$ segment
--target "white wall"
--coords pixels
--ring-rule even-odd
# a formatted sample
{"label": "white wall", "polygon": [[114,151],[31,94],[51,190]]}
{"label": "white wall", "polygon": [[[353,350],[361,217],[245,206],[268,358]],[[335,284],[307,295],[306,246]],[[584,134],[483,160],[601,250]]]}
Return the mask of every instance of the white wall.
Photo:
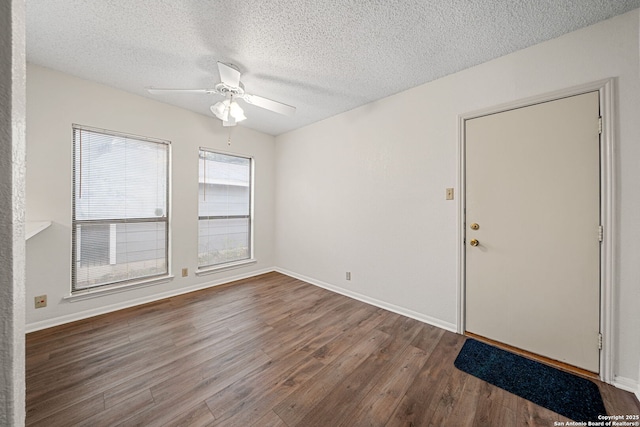
{"label": "white wall", "polygon": [[24,0],[0,1],[0,426],[24,426],[25,414],[25,339],[24,335],[25,251],[24,234],[25,138],[25,22]]}
{"label": "white wall", "polygon": [[[639,10],[618,17],[378,101],[276,138],[276,264],[281,270],[342,292],[384,305],[445,327],[455,328],[457,303],[457,201],[445,201],[445,187],[457,187],[458,116],[473,111],[610,77],[617,77],[617,202],[618,269],[613,310],[617,329],[614,366],[616,380],[630,387],[637,386],[640,349],[640,317],[638,309],[640,298],[640,225],[639,157],[640,149]],[[352,281],[345,281],[345,271],[352,271]]]}
{"label": "white wall", "polygon": [[[46,68],[27,64],[27,179],[26,216],[29,221],[52,220],[53,225],[27,241],[27,330],[33,330],[212,284],[271,270],[274,264],[273,251],[274,195],[274,137],[237,126],[232,132],[232,146],[227,146],[228,128],[224,130],[219,120],[70,76]],[[171,270],[176,276],[171,282],[72,303],[62,299],[70,294],[72,180],[72,123],[172,141]],[[197,264],[197,235],[198,150],[201,146],[255,157],[255,252],[256,264],[200,277],[194,275]],[[34,309],[34,296],[48,294],[48,308]],[[190,273],[188,278],[179,277],[182,267],[187,267]]]}

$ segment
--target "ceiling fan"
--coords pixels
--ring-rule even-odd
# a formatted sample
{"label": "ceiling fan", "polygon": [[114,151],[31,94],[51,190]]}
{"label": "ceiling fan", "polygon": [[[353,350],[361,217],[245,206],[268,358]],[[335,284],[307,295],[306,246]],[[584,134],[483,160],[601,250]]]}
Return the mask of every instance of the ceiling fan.
{"label": "ceiling fan", "polygon": [[216,103],[210,107],[213,114],[223,122],[223,126],[234,126],[239,122],[246,119],[244,112],[236,100],[241,99],[250,104],[281,114],[289,116],[293,115],[297,111],[295,107],[266,98],[259,96],[246,93],[243,84],[240,80],[241,74],[237,67],[220,62],[217,62],[221,82],[217,84],[211,89],[175,89],[148,87],[147,91],[152,94],[177,93],[216,94],[225,96],[225,99]]}

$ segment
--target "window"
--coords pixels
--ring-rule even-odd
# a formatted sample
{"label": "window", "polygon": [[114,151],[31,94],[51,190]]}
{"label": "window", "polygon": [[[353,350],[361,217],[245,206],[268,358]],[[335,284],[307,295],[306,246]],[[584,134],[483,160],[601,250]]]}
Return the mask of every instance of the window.
{"label": "window", "polygon": [[170,144],[167,142],[73,125],[74,160],[73,181],[72,259],[72,292],[148,279],[168,275],[168,180]]}
{"label": "window", "polygon": [[199,222],[198,245],[198,267],[202,268],[219,266],[252,259],[252,158],[212,152],[201,148],[199,154]]}

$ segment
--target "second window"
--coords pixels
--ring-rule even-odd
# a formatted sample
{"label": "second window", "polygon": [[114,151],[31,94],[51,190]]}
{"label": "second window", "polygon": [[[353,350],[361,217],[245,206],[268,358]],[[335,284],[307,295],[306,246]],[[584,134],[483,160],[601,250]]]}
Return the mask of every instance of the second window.
{"label": "second window", "polygon": [[202,268],[222,266],[228,264],[252,259],[252,185],[253,163],[252,158],[214,152],[201,148],[199,152],[199,192],[198,251],[198,267]]}

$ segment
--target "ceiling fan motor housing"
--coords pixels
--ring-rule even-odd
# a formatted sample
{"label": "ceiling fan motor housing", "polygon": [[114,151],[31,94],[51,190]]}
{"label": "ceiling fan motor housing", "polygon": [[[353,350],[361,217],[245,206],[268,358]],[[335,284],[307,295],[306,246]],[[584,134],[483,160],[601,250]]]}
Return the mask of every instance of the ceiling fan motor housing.
{"label": "ceiling fan motor housing", "polygon": [[238,87],[230,86],[222,82],[215,85],[215,91],[226,97],[229,95],[232,95],[237,98],[242,98],[245,93],[244,89],[244,85],[240,82]]}

